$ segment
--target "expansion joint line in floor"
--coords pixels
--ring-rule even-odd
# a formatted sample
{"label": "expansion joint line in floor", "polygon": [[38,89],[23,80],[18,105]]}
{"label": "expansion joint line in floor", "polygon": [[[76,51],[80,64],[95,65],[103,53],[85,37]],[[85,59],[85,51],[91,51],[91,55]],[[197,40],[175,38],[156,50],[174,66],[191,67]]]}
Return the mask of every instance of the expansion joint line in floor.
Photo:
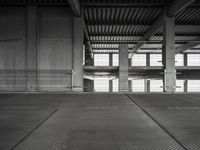
{"label": "expansion joint line in floor", "polygon": [[160,123],[149,113],[142,107],[130,96],[126,94],[123,94],[127,97],[139,108],[149,117],[152,119],[150,120],[152,120],[163,130],[174,140],[185,150],[188,150],[181,142],[177,140],[175,136],[174,136],[162,125],[160,124],[162,123]]}
{"label": "expansion joint line in floor", "polygon": [[29,132],[22,137],[16,144],[9,149],[9,150],[13,150],[27,138],[38,128],[46,121],[54,114],[59,110],[57,109],[54,110],[49,114],[42,120],[33,127],[30,131],[31,132]]}

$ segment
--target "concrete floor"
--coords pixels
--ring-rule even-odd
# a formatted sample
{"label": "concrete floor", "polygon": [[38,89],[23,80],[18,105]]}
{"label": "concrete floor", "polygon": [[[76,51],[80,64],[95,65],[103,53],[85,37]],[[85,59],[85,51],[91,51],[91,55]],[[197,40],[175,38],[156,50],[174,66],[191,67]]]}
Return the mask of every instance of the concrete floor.
{"label": "concrete floor", "polygon": [[129,95],[117,94],[22,94],[18,95],[10,94],[0,94],[0,150],[200,150],[200,94],[133,94]]}

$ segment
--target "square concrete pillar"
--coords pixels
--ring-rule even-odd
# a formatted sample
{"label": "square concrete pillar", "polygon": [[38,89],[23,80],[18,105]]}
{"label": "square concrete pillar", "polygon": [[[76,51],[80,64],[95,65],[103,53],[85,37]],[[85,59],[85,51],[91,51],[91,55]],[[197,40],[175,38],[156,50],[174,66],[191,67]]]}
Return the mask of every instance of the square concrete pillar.
{"label": "square concrete pillar", "polygon": [[109,66],[113,66],[113,54],[111,53],[109,53]]}
{"label": "square concrete pillar", "polygon": [[184,92],[188,92],[188,80],[184,80]]}
{"label": "square concrete pillar", "polygon": [[84,21],[83,17],[74,17],[74,32],[73,49],[73,66],[72,89],[74,91],[82,92],[83,90],[83,46],[84,28]]}
{"label": "square concrete pillar", "polygon": [[164,20],[164,35],[163,40],[164,38],[163,45],[163,63],[164,75],[163,84],[164,82],[163,91],[166,92],[175,92],[176,88],[176,78],[175,61],[175,33],[174,24],[175,20],[176,19],[172,18],[165,17]]}
{"label": "square concrete pillar", "polygon": [[132,80],[128,80],[129,92],[132,92]]}
{"label": "square concrete pillar", "polygon": [[186,54],[185,52],[184,57],[184,66],[188,66],[188,65],[187,52]]}
{"label": "square concrete pillar", "polygon": [[26,65],[27,73],[27,91],[35,91],[37,87],[37,44],[38,40],[37,35],[38,30],[37,13],[37,6],[27,6],[27,54],[26,52],[27,56],[26,55],[27,59]]}
{"label": "square concrete pillar", "polygon": [[122,92],[127,92],[129,91],[128,84],[128,44],[120,44],[119,47],[119,91]]}
{"label": "square concrete pillar", "polygon": [[109,80],[109,92],[113,92],[113,80]]}
{"label": "square concrete pillar", "polygon": [[144,84],[145,90],[145,92],[148,92],[149,94],[150,90],[150,80],[148,79],[143,80],[146,82],[144,82],[145,86]]}
{"label": "square concrete pillar", "polygon": [[146,55],[146,66],[150,66],[150,54],[148,52]]}

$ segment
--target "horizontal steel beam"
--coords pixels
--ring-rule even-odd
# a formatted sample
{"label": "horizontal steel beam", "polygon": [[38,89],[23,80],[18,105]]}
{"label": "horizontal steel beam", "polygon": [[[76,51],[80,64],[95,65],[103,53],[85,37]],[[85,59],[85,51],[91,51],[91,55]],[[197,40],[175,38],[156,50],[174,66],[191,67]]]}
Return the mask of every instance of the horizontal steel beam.
{"label": "horizontal steel beam", "polygon": [[195,39],[197,42],[195,42],[191,41],[177,48],[176,51],[177,53],[181,53],[187,50],[197,46],[200,45],[200,37]]}
{"label": "horizontal steel beam", "polygon": [[[160,30],[163,26],[163,19],[167,16],[173,17],[179,12],[191,4],[194,3],[195,0],[175,0],[170,3],[169,7],[165,8],[162,13],[161,12],[157,19],[152,25],[152,26],[149,27],[147,31],[149,31],[139,40],[147,40],[149,39]],[[135,52],[139,51],[137,50],[139,49],[146,43],[144,42],[137,42],[139,43],[135,46],[134,47],[132,51]]]}
{"label": "horizontal steel beam", "polygon": [[[126,2],[122,1],[122,2],[95,2],[96,3],[92,2],[81,2],[81,5],[85,7],[100,8],[98,7],[111,8],[115,7],[113,8],[129,7],[136,7],[145,8],[147,7],[160,8],[169,6],[169,3],[165,2],[161,3],[153,3],[137,2]],[[196,3],[197,4],[191,4],[187,7],[200,7],[200,4]]]}
{"label": "horizontal steel beam", "polygon": [[[137,44],[137,42],[145,42],[145,44],[163,44],[163,40],[150,40],[146,41],[136,40],[126,40],[128,41],[124,40],[92,40],[88,42],[91,42],[91,44],[122,44],[120,43],[127,44]],[[188,42],[192,42],[198,44],[200,43],[200,40],[176,40],[176,44],[184,44]]]}

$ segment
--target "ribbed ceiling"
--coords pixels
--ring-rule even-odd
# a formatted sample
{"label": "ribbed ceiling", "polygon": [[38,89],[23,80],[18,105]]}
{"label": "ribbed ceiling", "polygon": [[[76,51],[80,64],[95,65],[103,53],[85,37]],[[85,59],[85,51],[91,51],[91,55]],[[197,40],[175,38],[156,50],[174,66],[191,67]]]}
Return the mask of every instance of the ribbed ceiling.
{"label": "ribbed ceiling", "polygon": [[[128,43],[130,50],[137,42],[137,40],[140,40],[143,35],[148,32],[149,27],[153,24],[165,7],[167,7],[172,0],[79,0],[84,7],[84,15],[90,40],[92,44],[93,52],[103,53],[112,51],[116,52],[120,43]],[[200,0],[199,0],[187,8],[179,12],[175,17],[175,21],[176,47],[195,39],[200,36]],[[138,52],[153,52],[153,51],[157,52],[162,49],[162,38],[163,30],[162,28],[149,40],[154,41],[158,40],[158,42],[150,42],[145,44]]]}

